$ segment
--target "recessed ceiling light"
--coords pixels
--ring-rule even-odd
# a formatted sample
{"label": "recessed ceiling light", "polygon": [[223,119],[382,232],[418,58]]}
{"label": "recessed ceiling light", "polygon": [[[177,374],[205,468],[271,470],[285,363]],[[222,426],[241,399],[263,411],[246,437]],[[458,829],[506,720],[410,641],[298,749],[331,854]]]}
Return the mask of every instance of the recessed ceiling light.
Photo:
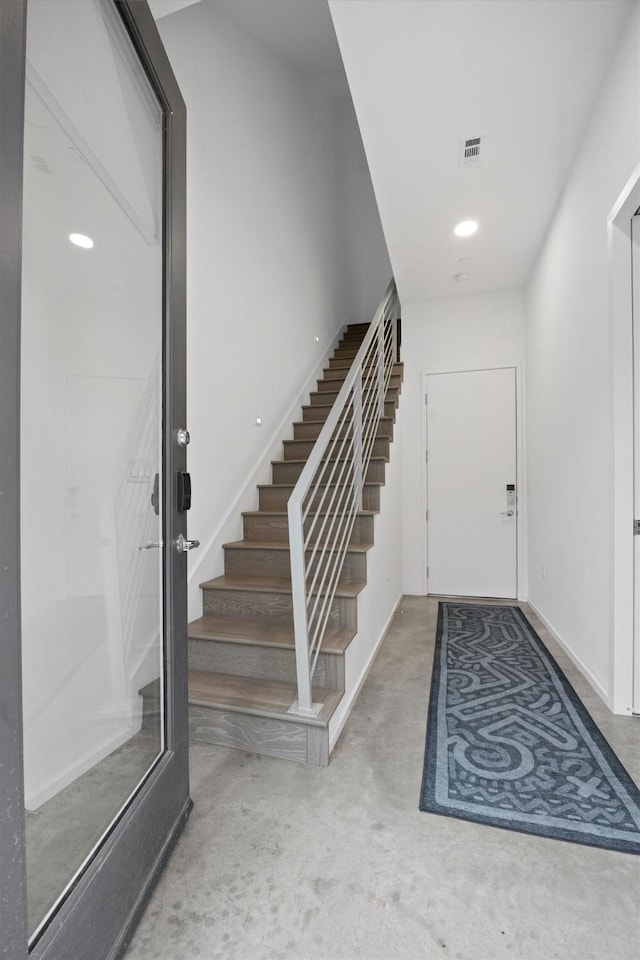
{"label": "recessed ceiling light", "polygon": [[70,242],[79,247],[86,249],[91,249],[94,245],[94,241],[89,237],[85,235],[75,233],[71,233],[69,237]]}
{"label": "recessed ceiling light", "polygon": [[471,220],[463,221],[457,224],[454,230],[455,235],[459,237],[465,237],[473,235],[478,229],[478,222]]}
{"label": "recessed ceiling light", "polygon": [[459,283],[467,282],[472,276],[468,273],[459,273],[454,276],[455,281]]}

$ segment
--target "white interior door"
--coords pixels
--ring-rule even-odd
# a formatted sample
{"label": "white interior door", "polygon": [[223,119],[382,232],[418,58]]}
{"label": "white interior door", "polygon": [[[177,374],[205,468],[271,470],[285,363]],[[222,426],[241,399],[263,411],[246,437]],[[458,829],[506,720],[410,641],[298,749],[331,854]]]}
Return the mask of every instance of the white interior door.
{"label": "white interior door", "polygon": [[428,593],[460,596],[517,598],[516,382],[515,367],[428,375],[427,380],[427,415]]}
{"label": "white interior door", "polygon": [[[631,227],[632,243],[633,305],[634,380],[634,529],[640,519],[640,216],[636,215],[632,219]],[[634,537],[634,613],[633,704],[632,708],[634,713],[640,713],[640,533]]]}

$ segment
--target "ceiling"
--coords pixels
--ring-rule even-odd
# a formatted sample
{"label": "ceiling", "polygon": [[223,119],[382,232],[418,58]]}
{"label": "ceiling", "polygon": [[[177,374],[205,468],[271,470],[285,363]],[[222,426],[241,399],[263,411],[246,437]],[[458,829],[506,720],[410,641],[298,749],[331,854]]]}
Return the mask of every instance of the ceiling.
{"label": "ceiling", "polygon": [[276,54],[291,65],[311,75],[316,83],[334,96],[349,97],[349,90],[327,0],[150,0],[150,6],[156,19],[196,2],[205,2],[218,9],[223,15],[269,47]]}
{"label": "ceiling", "polygon": [[[526,283],[560,197],[588,119],[634,0],[369,0],[199,0],[213,6],[292,65],[309,73],[334,95],[353,97],[395,275],[404,303],[517,287]],[[476,165],[459,165],[460,140],[482,135],[482,157]],[[462,240],[453,236],[454,224],[471,217],[481,224],[476,236]],[[151,0],[154,16],[161,16],[198,0]],[[471,275],[465,284],[454,281],[458,272]]]}
{"label": "ceiling", "polygon": [[200,0],[148,0],[151,11],[156,20],[176,12],[195,3],[200,2]]}
{"label": "ceiling", "polygon": [[[595,100],[632,4],[624,0],[405,0],[329,0],[361,130],[392,263],[403,302],[519,287],[526,283],[555,210]],[[460,141],[483,136],[482,157],[476,165],[460,166]],[[473,218],[481,225],[476,235],[462,240],[452,234],[456,222]],[[465,284],[453,280],[460,271],[471,275]]]}

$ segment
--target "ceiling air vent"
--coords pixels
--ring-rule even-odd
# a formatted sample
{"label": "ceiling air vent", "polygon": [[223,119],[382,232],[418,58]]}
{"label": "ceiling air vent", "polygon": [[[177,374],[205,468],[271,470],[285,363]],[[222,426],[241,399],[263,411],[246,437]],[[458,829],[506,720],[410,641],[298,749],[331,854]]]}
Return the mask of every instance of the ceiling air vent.
{"label": "ceiling air vent", "polygon": [[477,163],[480,159],[482,138],[478,136],[461,141],[461,147],[460,160],[462,165],[467,165],[473,163]]}

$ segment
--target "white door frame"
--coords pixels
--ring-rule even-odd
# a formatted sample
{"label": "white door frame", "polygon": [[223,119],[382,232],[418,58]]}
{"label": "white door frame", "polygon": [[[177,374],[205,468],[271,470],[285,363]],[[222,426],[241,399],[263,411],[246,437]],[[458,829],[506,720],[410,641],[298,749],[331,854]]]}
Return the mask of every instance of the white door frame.
{"label": "white door frame", "polygon": [[610,624],[610,663],[609,706],[615,714],[632,714],[634,641],[634,541],[632,524],[634,505],[633,325],[631,273],[631,218],[640,205],[640,165],[638,165],[622,191],[607,219],[607,230],[609,261],[609,296],[612,396],[611,406],[613,435],[612,486],[610,510],[612,519],[610,582],[612,609]]}
{"label": "white door frame", "polygon": [[527,600],[528,586],[527,547],[527,511],[526,460],[524,439],[523,390],[524,377],[522,364],[517,362],[455,367],[437,367],[429,368],[421,373],[421,442],[422,446],[421,455],[422,537],[422,593],[428,595],[428,579],[427,575],[428,559],[427,513],[428,507],[427,480],[427,409],[424,399],[427,392],[427,377],[436,374],[476,372],[503,369],[511,369],[515,370],[516,392],[516,479],[518,502],[518,509],[516,521],[517,551],[517,600]]}

